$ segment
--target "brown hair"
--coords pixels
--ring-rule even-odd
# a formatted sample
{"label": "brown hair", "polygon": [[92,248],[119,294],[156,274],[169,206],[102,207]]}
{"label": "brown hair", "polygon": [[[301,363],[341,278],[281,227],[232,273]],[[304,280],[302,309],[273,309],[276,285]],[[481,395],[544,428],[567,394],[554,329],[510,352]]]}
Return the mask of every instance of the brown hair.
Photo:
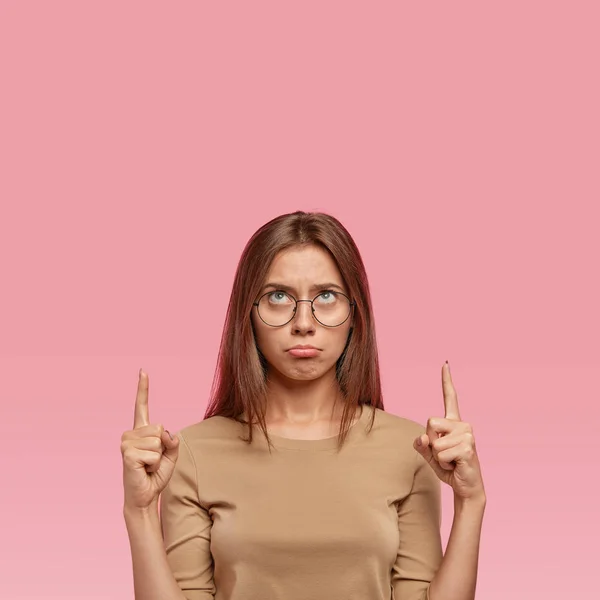
{"label": "brown hair", "polygon": [[338,450],[343,445],[356,412],[362,403],[384,410],[372,306],[366,271],[358,249],[349,232],[335,217],[324,213],[297,211],[276,217],[259,228],[247,243],[238,264],[227,311],[209,403],[204,418],[223,416],[248,424],[248,437],[244,440],[252,443],[252,424],[257,421],[271,448],[265,421],[266,395],[266,362],[256,344],[251,317],[252,307],[275,256],[281,251],[295,246],[316,245],[328,251],[336,263],[352,300],[356,302],[354,309],[354,321],[344,350],[336,364],[336,376],[345,401],[338,438]]}

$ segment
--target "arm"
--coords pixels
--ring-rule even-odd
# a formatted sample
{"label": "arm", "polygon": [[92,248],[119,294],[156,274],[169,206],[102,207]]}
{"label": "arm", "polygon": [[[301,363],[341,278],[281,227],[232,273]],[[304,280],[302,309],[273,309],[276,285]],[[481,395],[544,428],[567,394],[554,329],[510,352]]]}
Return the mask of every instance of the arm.
{"label": "arm", "polygon": [[441,564],[443,557],[443,553],[440,529],[442,512],[441,501],[441,482],[422,456],[415,451],[415,468],[412,489],[403,501],[397,507],[398,514],[399,546],[396,560],[392,569],[391,581],[395,600],[433,600],[429,595],[429,586]]}
{"label": "arm", "polygon": [[180,453],[173,475],[160,496],[160,513],[163,538],[167,561],[176,582],[184,594],[186,600],[214,600],[216,589],[213,576],[213,558],[210,550],[212,519],[208,511],[199,499],[198,472],[193,454],[183,434],[179,432],[180,444]]}
{"label": "arm", "polygon": [[134,593],[135,600],[186,600],[169,567],[164,549],[157,506],[153,505],[146,510],[130,510],[125,506],[124,513],[131,549],[133,569]]}
{"label": "arm", "polygon": [[196,469],[192,454],[182,434],[178,434],[180,441],[180,453],[172,475],[160,498],[160,507],[156,504],[143,511],[124,508],[124,514],[130,541],[133,565],[135,600],[213,600],[215,592],[213,580],[212,559],[210,552],[210,532],[212,521],[206,510],[199,505]]}
{"label": "arm", "polygon": [[430,584],[429,600],[474,600],[475,596],[478,562],[478,557],[482,523],[485,509],[486,499],[461,500],[455,496],[454,504],[455,508],[454,519],[445,554],[439,570]]}

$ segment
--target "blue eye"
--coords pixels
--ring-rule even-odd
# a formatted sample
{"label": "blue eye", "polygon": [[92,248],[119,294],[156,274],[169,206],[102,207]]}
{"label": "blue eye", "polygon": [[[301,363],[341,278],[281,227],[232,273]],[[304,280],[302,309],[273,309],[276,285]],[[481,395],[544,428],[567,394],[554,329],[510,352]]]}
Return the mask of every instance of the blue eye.
{"label": "blue eye", "polygon": [[320,293],[316,300],[321,304],[322,303],[327,304],[334,303],[337,299],[337,294],[331,290],[327,290],[321,293]]}
{"label": "blue eye", "polygon": [[[269,301],[274,303],[276,304],[280,304],[285,303],[286,300],[291,301],[289,297],[285,292],[281,291],[273,291],[269,296]],[[278,297],[274,299],[274,297]]]}

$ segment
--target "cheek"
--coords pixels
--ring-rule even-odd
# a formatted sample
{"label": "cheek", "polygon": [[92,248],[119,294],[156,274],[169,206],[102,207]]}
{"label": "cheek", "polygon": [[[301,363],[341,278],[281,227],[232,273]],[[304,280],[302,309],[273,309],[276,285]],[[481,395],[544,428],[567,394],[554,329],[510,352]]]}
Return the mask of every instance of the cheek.
{"label": "cheek", "polygon": [[350,327],[349,325],[345,327],[344,328],[344,329],[337,332],[336,341],[339,347],[343,350],[348,340],[350,332]]}
{"label": "cheek", "polygon": [[274,337],[264,324],[254,322],[254,337],[257,345],[260,350],[265,356],[271,353],[271,349],[274,345]]}
{"label": "cheek", "polygon": [[349,327],[344,333],[337,338],[335,348],[335,360],[337,361],[342,355],[346,348],[350,334]]}
{"label": "cheek", "polygon": [[345,348],[348,339],[349,329],[339,331],[329,331],[330,335],[325,337],[324,344],[326,350],[325,355],[328,362],[333,362],[339,359]]}

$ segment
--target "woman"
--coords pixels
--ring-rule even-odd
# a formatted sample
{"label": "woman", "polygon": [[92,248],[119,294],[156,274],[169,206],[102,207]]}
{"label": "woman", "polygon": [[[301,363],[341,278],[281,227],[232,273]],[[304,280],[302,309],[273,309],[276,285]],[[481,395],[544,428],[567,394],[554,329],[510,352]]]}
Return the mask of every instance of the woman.
{"label": "woman", "polygon": [[[446,417],[429,418],[426,429],[417,422],[384,412],[372,309],[366,272],[357,247],[343,225],[329,214],[297,212],[277,217],[259,229],[248,242],[239,263],[228,308],[211,400],[204,420],[184,428],[174,438],[160,425],[151,425],[148,416],[148,376],[140,370],[133,430],[123,433],[121,448],[124,462],[124,513],[131,546],[136,600],[273,600],[467,600],[474,597],[481,525],[486,499],[470,425],[460,420],[457,399],[447,364],[441,369]],[[445,556],[441,545],[441,479],[454,490],[455,516]]]}

